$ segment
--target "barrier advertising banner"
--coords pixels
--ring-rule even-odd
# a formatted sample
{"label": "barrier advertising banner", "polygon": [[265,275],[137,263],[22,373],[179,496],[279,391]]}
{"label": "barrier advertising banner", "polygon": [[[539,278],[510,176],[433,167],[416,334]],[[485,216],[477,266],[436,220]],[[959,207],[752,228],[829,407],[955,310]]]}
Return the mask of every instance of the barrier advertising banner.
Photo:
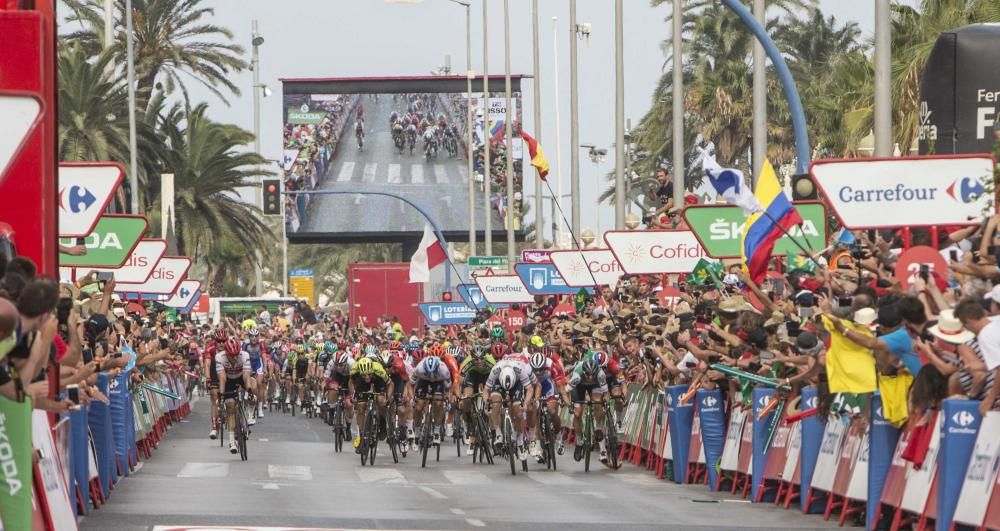
{"label": "barrier advertising banner", "polygon": [[191,265],[191,259],[186,257],[166,257],[161,258],[147,282],[134,284],[128,283],[116,283],[115,292],[162,295],[172,295],[176,290],[179,284],[184,280]]}
{"label": "barrier advertising banner", "polygon": [[611,250],[604,249],[554,251],[550,254],[550,258],[567,285],[572,287],[615,286],[624,271]]}
{"label": "barrier advertising banner", "polygon": [[943,424],[937,480],[937,509],[936,530],[947,531],[963,488],[963,482],[967,475],[970,458],[976,445],[976,441],[981,419],[978,407],[980,402],[969,400],[947,399],[942,402],[941,415],[943,419]]}
{"label": "barrier advertising banner", "polygon": [[79,267],[86,266],[90,267],[113,268],[120,267],[128,258],[148,229],[148,220],[143,216],[137,216],[105,214],[101,216],[93,230],[84,238],[59,238],[59,244],[66,247],[74,247],[79,243],[85,246],[87,252],[78,256],[59,253],[59,265],[63,267],[74,266]]}
{"label": "barrier advertising banner", "polygon": [[[668,432],[669,442],[673,464],[673,478],[676,483],[686,483],[688,464],[691,459],[690,453],[690,442],[695,406],[691,401],[681,404],[681,397],[690,390],[688,384],[670,386],[666,388],[667,421],[669,426]],[[705,399],[711,402],[714,398],[709,397]],[[715,407],[721,407],[720,403]]]}
{"label": "barrier advertising banner", "polygon": [[196,280],[185,280],[178,285],[177,289],[171,297],[171,298],[164,302],[164,306],[175,308],[187,308],[196,298],[195,296],[200,293],[201,287],[201,282]]}
{"label": "barrier advertising banner", "polygon": [[60,163],[58,173],[59,199],[59,237],[85,237],[91,232],[113,197],[124,176],[124,169],[121,164],[109,162],[97,163]]}
{"label": "barrier advertising banner", "polygon": [[985,190],[985,183],[992,179],[994,161],[990,155],[964,155],[959,156],[897,157],[882,159],[817,160],[809,167],[812,177],[844,225],[850,229],[889,228],[904,226],[962,225],[978,224],[989,206],[991,197]]}
{"label": "barrier advertising banner", "polygon": [[995,484],[997,480],[998,464],[1000,460],[1000,412],[991,411],[982,419],[974,447],[970,456],[954,514],[954,522],[976,527],[983,523]]}
{"label": "barrier advertising banner", "polygon": [[148,280],[155,267],[166,252],[167,244],[165,240],[146,239],[140,240],[124,264],[117,268],[75,268],[75,279],[79,279],[91,273],[113,273],[116,282],[129,283],[142,283]]}
{"label": "barrier advertising banner", "polygon": [[694,270],[700,259],[709,256],[693,232],[686,230],[679,231],[667,230],[658,230],[654,231],[609,231],[605,233],[604,240],[624,271],[629,274],[689,273]]}
{"label": "barrier advertising banner", "polygon": [[557,295],[576,294],[579,289],[568,286],[554,265],[550,263],[519,263],[514,266],[515,271],[528,291],[533,295]]}
{"label": "barrier advertising banner", "polygon": [[428,325],[434,326],[453,325],[451,324],[460,325],[471,323],[476,315],[476,310],[462,302],[432,302],[428,303],[420,303],[419,307],[423,314]]}
{"label": "barrier advertising banner", "polygon": [[[683,214],[691,230],[708,255],[715,258],[737,258],[741,256],[742,236],[746,218],[739,206],[723,205],[693,205],[684,209]],[[795,202],[794,206],[804,221],[800,226],[793,227],[789,232],[792,238],[785,234],[777,240],[772,251],[772,256],[783,256],[789,253],[798,254],[802,252],[799,244],[812,251],[817,251],[826,247],[827,231],[827,219],[826,210],[821,202]]]}
{"label": "barrier advertising banner", "polygon": [[894,427],[883,415],[882,402],[881,396],[877,394],[872,398],[869,435],[868,480],[868,499],[866,516],[868,528],[872,527],[872,521],[875,515],[889,471],[892,466],[893,457],[899,438],[900,430]]}
{"label": "barrier advertising banner", "polygon": [[711,490],[717,490],[718,484],[718,470],[716,466],[722,454],[724,445],[726,441],[726,424],[724,406],[720,391],[699,389],[696,394],[703,448],[708,471],[708,485]]}
{"label": "barrier advertising banner", "polygon": [[518,275],[494,275],[492,276],[479,276],[475,277],[475,281],[488,303],[529,303],[534,301],[534,297],[525,286]]}
{"label": "barrier advertising banner", "polygon": [[12,401],[0,396],[0,433],[4,434],[0,447],[0,467],[3,471],[4,481],[0,482],[0,524],[7,529],[31,529],[32,515],[32,403],[30,397],[21,402]]}

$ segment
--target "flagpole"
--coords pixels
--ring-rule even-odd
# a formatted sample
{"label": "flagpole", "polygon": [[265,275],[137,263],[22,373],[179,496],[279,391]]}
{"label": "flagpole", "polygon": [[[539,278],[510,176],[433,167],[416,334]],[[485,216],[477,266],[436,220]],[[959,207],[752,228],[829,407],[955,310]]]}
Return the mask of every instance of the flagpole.
{"label": "flagpole", "polygon": [[[790,240],[818,267],[822,267],[810,251],[791,235],[791,233],[775,220],[766,210],[762,210],[761,213],[776,226],[782,231],[785,236]],[[794,225],[798,227],[805,233],[801,223]]]}

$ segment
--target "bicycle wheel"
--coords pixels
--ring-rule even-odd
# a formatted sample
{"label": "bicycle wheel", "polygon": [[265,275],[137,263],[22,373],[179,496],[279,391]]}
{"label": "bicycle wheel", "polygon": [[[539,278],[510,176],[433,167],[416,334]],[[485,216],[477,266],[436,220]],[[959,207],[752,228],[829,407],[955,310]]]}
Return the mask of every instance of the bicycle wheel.
{"label": "bicycle wheel", "polygon": [[377,454],[379,421],[374,401],[376,399],[372,398],[372,402],[370,406],[367,423],[368,441],[369,446],[368,449],[370,453],[369,458],[369,465],[374,467],[376,454]]}
{"label": "bicycle wheel", "polygon": [[237,444],[242,461],[247,461],[247,449],[248,429],[245,410],[242,401],[237,402],[237,417],[236,434]]}
{"label": "bicycle wheel", "polygon": [[227,421],[227,412],[221,400],[220,401],[217,410],[216,420],[217,426],[216,426],[220,443],[220,447],[224,447],[224,438]]}
{"label": "bicycle wheel", "polygon": [[420,441],[422,457],[422,468],[425,468],[429,451],[431,444],[431,437],[432,421],[431,408],[430,404],[427,404],[427,408],[421,428]]}
{"label": "bicycle wheel", "polygon": [[463,432],[464,430],[464,424],[461,419],[461,413],[456,413],[454,424],[454,436],[453,436],[455,443],[458,457],[461,457],[462,453],[462,443],[464,436]]}
{"label": "bicycle wheel", "polygon": [[443,425],[438,428],[439,439],[440,443],[436,445],[436,461],[440,463],[440,458],[441,446],[443,445],[444,435],[444,429]]}
{"label": "bicycle wheel", "polygon": [[343,405],[338,402],[333,412],[333,427],[335,452],[339,454],[342,450],[343,444],[343,433],[345,428],[344,423],[344,416]]}
{"label": "bicycle wheel", "polygon": [[492,442],[485,414],[480,408],[477,412],[477,418],[479,434],[477,440],[483,455],[485,456],[486,460],[490,465],[494,465]]}
{"label": "bicycle wheel", "polygon": [[614,420],[610,414],[607,414],[605,418],[606,419],[605,438],[605,445],[608,456],[608,463],[611,469],[618,469],[618,457],[619,449],[617,439],[617,432]]}
{"label": "bicycle wheel", "polygon": [[513,426],[509,416],[505,415],[504,420],[503,432],[504,446],[504,450],[507,454],[508,459],[512,475],[516,475],[516,455],[513,431]]}
{"label": "bicycle wheel", "polygon": [[589,473],[590,461],[593,437],[592,415],[589,410],[584,420],[583,435],[583,442],[585,467],[585,471]]}
{"label": "bicycle wheel", "polygon": [[390,449],[394,463],[399,463],[398,452],[398,447],[397,432],[398,428],[396,425],[396,414],[393,407],[391,411],[387,412],[387,416],[386,420],[387,426],[387,443]]}

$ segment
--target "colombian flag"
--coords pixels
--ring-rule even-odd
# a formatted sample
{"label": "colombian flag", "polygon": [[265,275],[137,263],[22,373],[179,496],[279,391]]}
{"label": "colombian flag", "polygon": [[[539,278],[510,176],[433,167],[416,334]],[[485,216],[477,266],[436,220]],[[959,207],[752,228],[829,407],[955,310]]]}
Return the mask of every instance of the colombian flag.
{"label": "colombian flag", "polygon": [[752,280],[759,283],[764,279],[775,242],[791,228],[802,223],[802,218],[782,191],[773,168],[769,161],[765,160],[754,194],[765,211],[750,214],[745,225],[742,238],[742,264]]}
{"label": "colombian flag", "polygon": [[535,139],[522,130],[520,134],[527,146],[532,165],[537,169],[540,178],[545,182],[549,169],[549,164],[541,147]]}

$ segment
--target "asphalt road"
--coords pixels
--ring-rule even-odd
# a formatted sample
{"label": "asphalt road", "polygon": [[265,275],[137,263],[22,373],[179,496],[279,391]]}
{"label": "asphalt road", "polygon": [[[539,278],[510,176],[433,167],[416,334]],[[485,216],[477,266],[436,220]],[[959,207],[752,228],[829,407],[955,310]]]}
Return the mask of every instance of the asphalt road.
{"label": "asphalt road", "polygon": [[330,430],[320,420],[279,414],[266,416],[254,427],[245,464],[208,438],[207,401],[201,398],[189,419],[172,428],[152,457],[137,472],[121,480],[106,505],[80,521],[82,530],[157,530],[207,527],[253,529],[264,527],[331,529],[631,529],[833,529],[819,517],[735,500],[729,495],[713,495],[701,486],[682,486],[658,480],[648,471],[627,465],[616,471],[604,469],[587,472],[566,453],[555,473],[530,464],[530,472],[512,477],[500,461],[494,466],[473,464],[468,457],[457,458],[450,442],[443,447],[441,460],[422,470],[414,453],[395,466],[383,451],[374,467],[360,467],[360,459],[345,444],[345,453],[334,454]]}
{"label": "asphalt road", "polygon": [[[392,141],[389,119],[393,111],[402,112],[405,108],[402,98],[394,105],[392,95],[382,95],[377,103],[366,95],[361,98],[364,106],[367,131],[364,149],[358,149],[353,129],[353,116],[324,178],[316,188],[322,190],[362,190],[392,192],[414,201],[432,216],[443,230],[468,230],[468,179],[466,157],[461,153],[454,159],[443,149],[429,161],[423,156],[423,141],[418,137],[413,153],[405,150],[400,154]],[[378,232],[423,231],[424,219],[413,208],[393,198],[361,195],[314,196],[301,232]],[[481,193],[477,185],[476,199],[477,225],[482,226],[483,212]],[[495,215],[494,226],[500,221]]]}

